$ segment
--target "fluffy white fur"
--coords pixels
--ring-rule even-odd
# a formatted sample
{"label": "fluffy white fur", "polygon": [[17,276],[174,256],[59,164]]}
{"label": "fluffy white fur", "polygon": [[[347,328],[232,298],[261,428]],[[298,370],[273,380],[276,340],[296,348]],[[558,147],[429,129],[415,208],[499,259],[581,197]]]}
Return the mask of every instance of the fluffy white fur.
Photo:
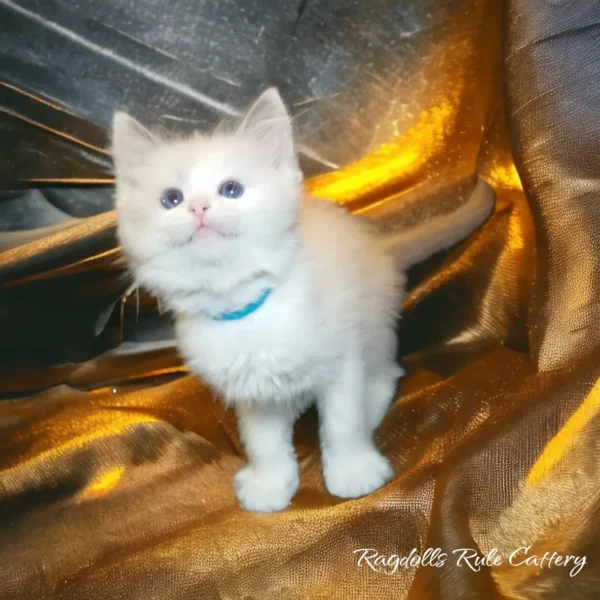
{"label": "fluffy white fur", "polygon": [[[269,89],[256,101],[237,130],[181,140],[159,139],[126,114],[118,113],[114,119],[113,146],[117,184],[118,234],[137,282],[156,294],[176,315],[178,344],[187,365],[236,409],[249,464],[235,476],[234,485],[239,502],[248,510],[268,512],[281,510],[289,504],[299,485],[298,467],[292,442],[293,423],[309,404],[316,401],[319,410],[324,480],[329,493],[346,498],[362,496],[380,488],[392,475],[391,465],[376,447],[372,436],[389,407],[401,369],[396,362],[395,320],[401,307],[406,266],[464,237],[487,217],[494,201],[490,191],[479,186],[470,202],[451,216],[390,239],[380,239],[370,225],[330,202],[303,197],[289,117],[276,89]],[[239,309],[258,298],[267,287],[273,291],[259,310],[237,321],[215,321],[209,316]],[[239,199],[227,199],[217,194],[220,183],[235,179],[246,187]],[[166,188],[180,188],[185,199],[179,206],[167,211],[159,201]],[[208,228],[197,230],[199,214]]]}

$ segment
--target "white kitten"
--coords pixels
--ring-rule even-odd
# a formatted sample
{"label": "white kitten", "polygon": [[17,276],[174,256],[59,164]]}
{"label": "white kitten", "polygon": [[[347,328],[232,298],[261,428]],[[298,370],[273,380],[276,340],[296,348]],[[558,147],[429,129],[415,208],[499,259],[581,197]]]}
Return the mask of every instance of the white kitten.
{"label": "white kitten", "polygon": [[304,198],[289,117],[276,89],[269,89],[258,99],[236,131],[173,141],[160,139],[122,112],[115,115],[113,141],[117,188],[116,203],[120,241],[137,282],[146,287],[176,314],[178,346],[190,369],[221,394],[237,411],[241,437],[250,463],[233,480],[238,499],[248,510],[270,512],[286,508],[298,488],[299,478],[292,438],[294,420],[314,400],[320,415],[324,481],[330,493],[345,498],[363,496],[381,487],[392,475],[392,467],[376,447],[372,436],[387,410],[402,372],[396,361],[395,322],[402,303],[407,266],[463,238],[489,215],[493,204],[492,190],[481,181],[469,202],[454,213],[390,239],[378,237],[371,225],[330,202]]}

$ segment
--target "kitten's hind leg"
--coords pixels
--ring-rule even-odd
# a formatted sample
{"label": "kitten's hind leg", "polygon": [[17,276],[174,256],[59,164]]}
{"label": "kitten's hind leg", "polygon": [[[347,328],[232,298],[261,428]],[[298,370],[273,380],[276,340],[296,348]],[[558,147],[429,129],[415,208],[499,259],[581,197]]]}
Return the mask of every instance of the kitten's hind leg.
{"label": "kitten's hind leg", "polygon": [[366,398],[365,407],[366,416],[370,430],[374,432],[379,427],[393,400],[398,383],[398,379],[404,375],[404,370],[394,362],[385,368],[377,368],[377,370],[368,369],[369,372],[366,379],[366,387],[365,394]]}
{"label": "kitten's hind leg", "polygon": [[353,349],[347,355],[337,379],[319,398],[318,405],[321,424],[320,429],[322,453],[323,473],[326,487],[331,494],[346,498],[359,497],[377,490],[392,477],[393,471],[388,461],[377,449],[372,437],[373,431],[366,410],[364,361],[357,350]]}
{"label": "kitten's hind leg", "polygon": [[299,487],[299,477],[298,466],[292,442],[293,430],[296,414],[291,406],[276,406],[238,405],[236,409],[238,417],[240,435],[250,463],[234,476],[234,488],[238,499],[244,508],[251,511],[262,512],[273,512],[283,510],[289,503]]}

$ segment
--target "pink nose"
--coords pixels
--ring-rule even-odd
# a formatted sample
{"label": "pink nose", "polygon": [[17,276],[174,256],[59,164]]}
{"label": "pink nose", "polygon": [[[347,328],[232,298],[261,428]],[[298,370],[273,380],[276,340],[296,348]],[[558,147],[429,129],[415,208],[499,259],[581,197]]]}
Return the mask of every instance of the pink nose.
{"label": "pink nose", "polygon": [[195,214],[199,216],[200,215],[207,211],[209,207],[208,203],[199,203],[201,204],[194,205],[190,205],[189,210]]}

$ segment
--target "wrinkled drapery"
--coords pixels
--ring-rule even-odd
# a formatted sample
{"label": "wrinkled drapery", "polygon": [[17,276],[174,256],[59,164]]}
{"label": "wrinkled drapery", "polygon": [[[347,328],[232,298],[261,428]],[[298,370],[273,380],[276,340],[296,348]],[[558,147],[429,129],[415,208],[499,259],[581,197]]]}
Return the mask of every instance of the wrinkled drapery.
{"label": "wrinkled drapery", "polygon": [[[373,2],[180,1],[171,5],[159,0],[70,3],[65,0],[0,0],[0,599],[202,598],[317,599],[596,598],[600,578],[599,427],[599,342],[598,311],[600,92],[600,3],[588,0],[377,0]],[[179,131],[208,127],[241,111],[264,86],[277,84],[295,117],[307,191],[342,203],[393,230],[463,202],[478,173],[496,188],[496,212],[469,240],[411,270],[409,293],[398,328],[406,377],[376,439],[397,470],[395,480],[366,498],[345,501],[329,496],[322,485],[315,412],[302,417],[295,435],[303,483],[289,510],[265,516],[242,511],[234,498],[230,479],[244,461],[232,414],[183,368],[175,350],[170,319],[149,295],[132,291],[116,242],[106,131],[114,109],[126,109],[148,124]],[[447,561],[372,568],[355,551],[369,548],[379,556],[415,557],[437,548]],[[583,568],[523,564],[525,555],[586,557]],[[489,558],[475,571],[456,559],[461,548]]]}

